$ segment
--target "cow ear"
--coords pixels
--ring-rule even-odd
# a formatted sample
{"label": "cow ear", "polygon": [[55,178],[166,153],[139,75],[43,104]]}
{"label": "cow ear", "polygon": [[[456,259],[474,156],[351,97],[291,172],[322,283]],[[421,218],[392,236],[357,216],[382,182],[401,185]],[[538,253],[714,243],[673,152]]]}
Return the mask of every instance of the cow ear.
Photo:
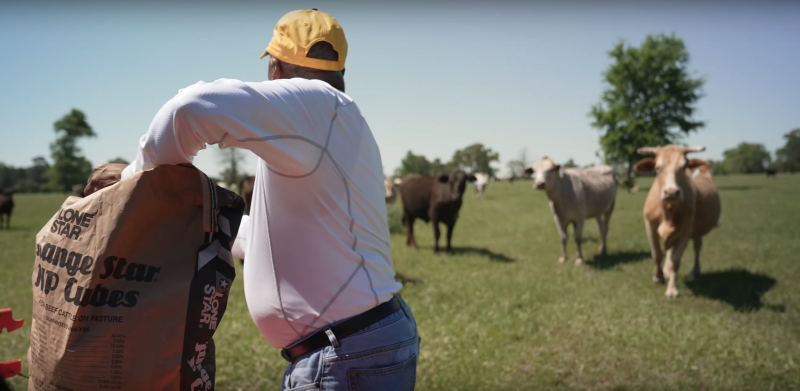
{"label": "cow ear", "polygon": [[654,159],[650,158],[646,158],[641,160],[635,164],[634,169],[637,172],[643,174],[648,174],[654,172],[656,163]]}
{"label": "cow ear", "polygon": [[438,182],[446,184],[449,180],[449,176],[447,174],[443,174],[438,177]]}
{"label": "cow ear", "polygon": [[474,175],[470,175],[467,179],[469,182],[473,182],[477,180],[477,179]]}
{"label": "cow ear", "polygon": [[524,174],[530,175],[534,173],[534,169],[531,167],[527,167],[529,168],[526,168],[524,172],[526,173]]}
{"label": "cow ear", "polygon": [[559,164],[557,164],[553,166],[553,170],[559,170],[561,169],[561,165]]}
{"label": "cow ear", "polygon": [[697,168],[701,168],[703,167],[710,168],[710,164],[706,161],[701,159],[692,158],[694,159],[689,159],[688,158],[686,166],[688,170],[689,169],[693,170]]}

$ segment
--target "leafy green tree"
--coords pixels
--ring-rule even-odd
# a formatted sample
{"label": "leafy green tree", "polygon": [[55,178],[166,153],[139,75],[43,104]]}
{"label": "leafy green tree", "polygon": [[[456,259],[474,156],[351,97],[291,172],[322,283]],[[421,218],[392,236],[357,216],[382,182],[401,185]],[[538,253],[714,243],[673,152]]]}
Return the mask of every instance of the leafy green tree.
{"label": "leafy green tree", "polygon": [[491,166],[491,162],[499,162],[499,153],[495,152],[489,148],[484,147],[482,143],[477,143],[456,151],[448,165],[449,169],[454,169],[458,168],[463,170],[468,173],[486,173],[493,176],[496,170]]}
{"label": "leafy green tree", "polygon": [[608,53],[613,62],[607,71],[603,73],[607,88],[602,94],[600,103],[593,106],[589,114],[593,121],[592,125],[602,131],[601,143],[606,163],[627,164],[627,174],[626,183],[632,184],[632,166],[640,158],[635,149],[644,146],[656,146],[678,142],[686,135],[703,127],[705,122],[692,120],[696,103],[702,95],[700,90],[705,82],[704,78],[691,78],[688,71],[689,54],[681,38],[660,34],[648,36],[640,47],[633,47],[621,41]]}
{"label": "leafy green tree", "polygon": [[49,190],[69,192],[74,184],[85,184],[92,171],[92,165],[87,159],[80,155],[81,149],[77,146],[77,142],[80,138],[96,136],[92,128],[86,120],[85,114],[79,110],[73,108],[70,112],[54,123],[54,130],[59,136],[50,146],[53,165],[47,170],[46,175],[49,181],[48,186]]}
{"label": "leafy green tree", "polygon": [[446,172],[447,170],[445,165],[438,157],[432,162],[422,155],[415,155],[410,149],[402,160],[400,166],[395,170],[394,177],[401,178],[408,174],[414,173],[426,176],[438,175]]}
{"label": "leafy green tree", "polygon": [[784,135],[786,142],[785,146],[776,151],[776,168],[782,171],[786,171],[791,172],[800,171],[800,128],[796,128]]}
{"label": "leafy green tree", "polygon": [[240,165],[245,161],[245,151],[237,148],[226,148],[224,149],[219,149],[220,161],[226,168],[220,173],[221,180],[230,185],[237,185],[247,174],[240,169]]}
{"label": "leafy green tree", "polygon": [[723,152],[724,159],[722,163],[724,172],[729,173],[763,173],[770,164],[771,161],[770,154],[762,144],[742,142],[735,148],[729,149]]}
{"label": "leafy green tree", "polygon": [[128,164],[130,164],[126,159],[119,157],[115,157],[117,158],[111,159],[107,162],[109,163]]}
{"label": "leafy green tree", "polygon": [[580,167],[574,162],[575,161],[571,158],[561,165],[564,168],[576,168]]}

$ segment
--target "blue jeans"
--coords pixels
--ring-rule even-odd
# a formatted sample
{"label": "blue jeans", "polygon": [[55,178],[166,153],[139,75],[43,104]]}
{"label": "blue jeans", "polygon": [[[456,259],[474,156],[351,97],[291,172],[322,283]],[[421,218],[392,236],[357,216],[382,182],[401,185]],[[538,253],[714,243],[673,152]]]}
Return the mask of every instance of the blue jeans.
{"label": "blue jeans", "polygon": [[417,360],[419,356],[419,338],[414,318],[408,306],[401,298],[401,309],[381,320],[344,339],[337,340],[339,347],[327,346],[321,349],[304,354],[288,365],[283,378],[283,391],[313,390],[338,391],[412,391],[415,385]]}

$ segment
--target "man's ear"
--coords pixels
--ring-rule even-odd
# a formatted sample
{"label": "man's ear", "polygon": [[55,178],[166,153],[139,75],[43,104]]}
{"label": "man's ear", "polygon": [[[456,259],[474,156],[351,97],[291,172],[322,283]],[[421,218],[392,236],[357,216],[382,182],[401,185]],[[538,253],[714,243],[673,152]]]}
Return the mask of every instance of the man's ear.
{"label": "man's ear", "polygon": [[449,176],[447,174],[443,174],[438,177],[438,182],[446,184],[449,180]]}
{"label": "man's ear", "polygon": [[534,173],[534,169],[531,167],[529,167],[525,169],[524,173],[528,175],[530,175]]}
{"label": "man's ear", "polygon": [[645,174],[649,174],[654,172],[656,163],[654,159],[650,158],[646,158],[641,160],[635,164],[634,169],[637,173]]}

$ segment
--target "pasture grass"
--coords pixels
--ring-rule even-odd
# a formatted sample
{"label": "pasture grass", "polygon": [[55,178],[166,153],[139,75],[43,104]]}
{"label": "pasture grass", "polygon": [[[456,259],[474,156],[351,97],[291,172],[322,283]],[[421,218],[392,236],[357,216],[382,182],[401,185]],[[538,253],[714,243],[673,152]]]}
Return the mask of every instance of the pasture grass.
{"label": "pasture grass", "polygon": [[[641,214],[649,180],[639,180],[642,191],[632,194],[620,191],[610,227],[608,257],[595,257],[599,243],[596,223],[587,222],[584,249],[587,265],[574,266],[575,244],[569,241],[570,262],[558,265],[559,241],[544,193],[533,191],[531,182],[491,183],[483,202],[467,194],[455,231],[452,254],[432,254],[432,228],[421,221],[415,228],[420,250],[405,248],[403,235],[398,229],[399,205],[390,205],[389,216],[393,226],[392,251],[398,279],[405,285],[402,293],[416,316],[422,341],[416,389],[422,390],[800,390],[800,241],[800,175],[779,175],[776,180],[758,176],[718,176],[723,208],[720,226],[706,237],[702,257],[703,275],[691,279],[691,248],[686,253],[680,275],[680,298],[671,301],[664,297],[665,286],[651,283],[653,269]],[[12,308],[16,317],[26,318],[26,327],[11,334],[0,333],[0,361],[26,357],[31,311],[31,277],[34,254],[34,237],[65,197],[53,195],[17,195],[12,230],[0,230],[0,308]],[[240,267],[237,263],[238,277],[231,291],[228,309],[217,334],[218,390],[277,390],[286,362],[261,338],[246,310]],[[14,390],[26,389],[26,379],[11,379]]]}

